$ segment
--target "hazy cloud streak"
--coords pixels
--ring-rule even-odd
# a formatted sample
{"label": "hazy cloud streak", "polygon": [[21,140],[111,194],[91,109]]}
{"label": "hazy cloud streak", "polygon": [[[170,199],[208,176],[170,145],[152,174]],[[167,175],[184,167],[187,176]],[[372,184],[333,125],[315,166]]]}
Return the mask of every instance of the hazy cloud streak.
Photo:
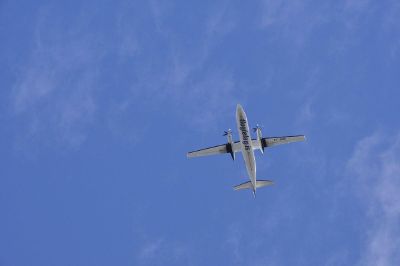
{"label": "hazy cloud streak", "polygon": [[391,265],[398,265],[400,262],[400,255],[398,252],[400,248],[400,195],[397,190],[400,186],[400,134],[393,136],[385,136],[380,134],[376,134],[365,138],[358,142],[351,158],[348,163],[348,168],[355,178],[360,200],[364,204],[367,218],[365,246],[360,265],[378,265],[382,266]]}

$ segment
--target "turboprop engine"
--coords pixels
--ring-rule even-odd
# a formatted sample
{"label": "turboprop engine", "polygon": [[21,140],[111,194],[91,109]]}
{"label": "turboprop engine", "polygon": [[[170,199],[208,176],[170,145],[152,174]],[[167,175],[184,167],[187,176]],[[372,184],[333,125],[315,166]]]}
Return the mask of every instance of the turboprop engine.
{"label": "turboprop engine", "polygon": [[261,127],[258,123],[253,129],[253,131],[256,132],[257,138],[258,143],[260,148],[259,149],[263,155],[264,149],[264,147],[262,143],[262,134],[261,130],[262,126]]}
{"label": "turboprop engine", "polygon": [[228,141],[226,145],[226,149],[228,153],[230,153],[231,156],[234,161],[235,159],[235,153],[234,153],[232,145],[233,145],[232,133],[231,129],[228,129],[226,132],[225,130],[223,136],[227,136],[227,141]]}

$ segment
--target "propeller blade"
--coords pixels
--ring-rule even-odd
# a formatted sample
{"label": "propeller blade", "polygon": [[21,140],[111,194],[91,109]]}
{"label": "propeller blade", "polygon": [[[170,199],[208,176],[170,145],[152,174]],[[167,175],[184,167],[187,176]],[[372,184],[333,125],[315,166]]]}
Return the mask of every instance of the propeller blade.
{"label": "propeller blade", "polygon": [[223,136],[225,136],[229,134],[231,134],[231,129],[228,129],[226,132],[225,130]]}
{"label": "propeller blade", "polygon": [[259,129],[262,129],[264,127],[262,125],[256,124],[256,127],[253,128],[254,133],[255,132]]}

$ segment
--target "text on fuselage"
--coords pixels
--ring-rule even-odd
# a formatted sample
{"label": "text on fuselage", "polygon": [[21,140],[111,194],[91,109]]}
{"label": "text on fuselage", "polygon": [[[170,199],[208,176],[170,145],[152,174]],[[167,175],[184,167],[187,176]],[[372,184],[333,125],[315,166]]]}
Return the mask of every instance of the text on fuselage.
{"label": "text on fuselage", "polygon": [[248,134],[248,131],[246,125],[246,120],[244,119],[240,119],[240,130],[242,134],[242,142],[245,148],[245,150],[250,150],[251,148],[249,144],[249,140],[250,138]]}

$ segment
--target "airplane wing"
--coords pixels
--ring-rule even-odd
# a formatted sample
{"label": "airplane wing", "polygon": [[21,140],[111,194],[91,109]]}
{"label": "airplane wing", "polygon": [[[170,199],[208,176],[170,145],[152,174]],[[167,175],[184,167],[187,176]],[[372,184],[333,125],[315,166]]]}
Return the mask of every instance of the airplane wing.
{"label": "airplane wing", "polygon": [[[277,146],[275,145],[287,144],[293,142],[305,141],[305,136],[303,135],[297,135],[295,136],[288,136],[276,137],[272,137],[262,138],[261,143],[262,141],[263,148]],[[259,141],[258,143],[257,139],[253,139],[252,142],[253,145],[252,145],[254,149],[258,149],[260,148]]]}
{"label": "airplane wing", "polygon": [[305,136],[303,135],[298,135],[294,136],[272,137],[262,138],[262,143],[264,147],[270,147],[278,145],[285,144],[293,142],[305,141]]}
{"label": "airplane wing", "polygon": [[[187,153],[187,157],[189,158],[205,156],[214,155],[220,154],[231,153],[241,152],[241,145],[239,141],[235,141],[237,142],[232,143],[232,150],[230,150],[229,143],[224,144],[206,148],[189,152]],[[285,144],[293,142],[305,141],[305,135],[298,135],[296,136],[292,136],[272,137],[262,138],[262,143],[263,147],[270,147],[282,144]],[[259,143],[256,139],[252,139],[252,143],[253,149],[259,149]]]}
{"label": "airplane wing", "polygon": [[[225,144],[219,145],[202,149],[194,151],[188,152],[186,156],[190,158],[195,157],[199,157],[204,156],[221,154],[230,153],[230,145],[231,144],[227,143]],[[235,152],[241,151],[240,144],[241,143],[237,141],[237,142],[232,143],[232,151]]]}

